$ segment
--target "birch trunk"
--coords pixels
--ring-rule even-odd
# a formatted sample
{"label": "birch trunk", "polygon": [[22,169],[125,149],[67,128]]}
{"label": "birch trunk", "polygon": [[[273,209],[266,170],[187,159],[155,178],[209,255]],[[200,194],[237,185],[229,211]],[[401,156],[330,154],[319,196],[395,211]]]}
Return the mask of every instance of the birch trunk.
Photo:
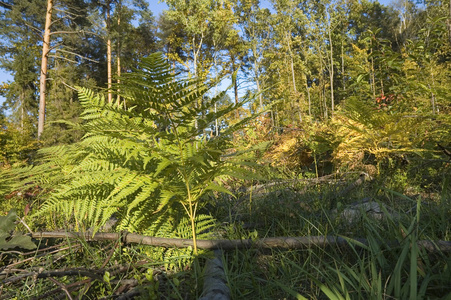
{"label": "birch trunk", "polygon": [[341,44],[341,64],[342,78],[343,90],[346,91],[346,80],[345,75],[344,58],[344,44],[342,39]]}
{"label": "birch trunk", "polygon": [[329,31],[328,29],[330,48],[330,71],[329,69],[330,77],[330,87],[331,105],[331,117],[333,117],[334,111],[334,70],[333,51],[333,44],[331,34],[331,21],[329,21]]}
{"label": "birch trunk", "polygon": [[253,48],[254,64],[254,68],[255,78],[257,89],[259,96],[259,101],[260,109],[262,112],[264,108],[263,105],[263,99],[261,91],[261,87],[259,77],[259,68],[257,54],[257,47],[254,43]]}
{"label": "birch trunk", "polygon": [[[376,101],[376,92],[375,79],[374,62],[373,58],[371,56],[371,67],[370,65],[371,71],[370,69],[371,75],[371,79],[373,95],[373,100]],[[370,55],[372,54],[372,50],[371,48]]]}

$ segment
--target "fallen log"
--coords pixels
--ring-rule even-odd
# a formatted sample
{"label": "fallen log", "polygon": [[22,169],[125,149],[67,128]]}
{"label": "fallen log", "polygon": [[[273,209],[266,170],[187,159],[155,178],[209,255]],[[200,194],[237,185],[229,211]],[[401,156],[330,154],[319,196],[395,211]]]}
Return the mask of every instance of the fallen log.
{"label": "fallen log", "polygon": [[[347,238],[332,236],[306,236],[302,237],[279,237],[265,238],[254,240],[249,239],[233,240],[197,240],[197,248],[202,249],[217,250],[215,249],[230,250],[238,248],[274,248],[291,249],[321,247],[332,246],[343,247],[347,247],[353,244],[357,244],[368,245],[367,240],[362,238]],[[35,239],[50,238],[81,238],[87,241],[114,240],[120,239],[124,244],[139,244],[171,248],[182,248],[193,247],[193,239],[187,239],[168,238],[158,237],[153,237],[124,232],[120,233],[99,233],[93,234],[88,232],[84,233],[76,232],[37,232],[30,235]],[[419,247],[430,252],[440,251],[443,252],[451,252],[451,241],[439,241],[421,240],[416,242]],[[394,247],[400,243],[396,241],[391,241],[386,244]]]}

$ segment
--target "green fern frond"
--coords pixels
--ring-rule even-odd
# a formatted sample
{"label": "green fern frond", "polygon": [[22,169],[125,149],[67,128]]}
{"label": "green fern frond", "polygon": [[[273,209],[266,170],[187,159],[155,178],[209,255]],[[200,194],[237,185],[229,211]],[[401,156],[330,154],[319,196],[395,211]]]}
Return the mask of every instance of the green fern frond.
{"label": "green fern frond", "polygon": [[[142,232],[150,230],[156,232],[167,229],[164,224],[169,219],[174,226],[180,226],[180,212],[188,212],[187,226],[190,230],[190,236],[195,239],[197,234],[207,231],[214,222],[211,217],[198,216],[196,210],[206,193],[212,191],[227,192],[214,180],[223,175],[254,176],[250,165],[240,164],[238,157],[225,156],[233,130],[244,126],[246,119],[224,130],[222,134],[213,138],[207,138],[204,134],[214,123],[217,118],[223,117],[244,103],[228,105],[214,112],[213,106],[224,98],[225,92],[213,98],[203,97],[209,88],[197,80],[179,80],[161,54],[153,54],[143,60],[136,71],[125,75],[117,89],[125,103],[111,104],[106,101],[104,95],[97,94],[86,88],[78,88],[80,101],[84,111],[82,115],[84,122],[81,127],[86,133],[82,141],[73,145],[50,150],[42,150],[43,164],[26,172],[38,171],[50,183],[54,183],[53,190],[36,215],[62,214],[68,220],[73,220],[81,227],[99,229],[113,214],[119,218],[117,229]],[[63,171],[64,177],[57,179],[57,173]],[[180,235],[189,236],[184,230]],[[44,168],[53,167],[46,173]]]}

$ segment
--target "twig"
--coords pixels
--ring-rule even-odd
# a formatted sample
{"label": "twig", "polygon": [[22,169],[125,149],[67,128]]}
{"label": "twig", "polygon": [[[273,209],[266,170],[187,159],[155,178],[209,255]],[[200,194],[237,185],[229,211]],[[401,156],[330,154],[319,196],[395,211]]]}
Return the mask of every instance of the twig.
{"label": "twig", "polygon": [[72,275],[88,277],[96,279],[102,281],[103,279],[102,275],[103,271],[94,270],[86,269],[71,269],[67,270],[57,270],[45,272],[32,272],[18,276],[14,277],[8,278],[2,281],[1,284],[13,283],[21,280],[27,277],[34,276],[37,278],[61,277],[66,276],[70,276]]}
{"label": "twig", "polygon": [[352,190],[361,185],[365,182],[368,181],[372,181],[373,179],[369,174],[362,172],[357,180],[349,185],[342,191],[341,191],[337,197],[341,197],[347,194]]}
{"label": "twig", "polygon": [[[0,269],[0,272],[2,272],[5,270],[7,270],[14,266],[21,264],[25,262],[30,261],[43,256],[60,252],[66,250],[80,247],[79,243],[78,245],[77,243],[76,245],[58,249],[47,253],[45,253],[35,256],[22,260],[6,266],[4,268]],[[1,276],[4,273],[0,273]]]}
{"label": "twig", "polygon": [[99,63],[99,61],[92,59],[88,57],[82,55],[75,52],[61,49],[57,49],[56,51],[62,52],[70,54],[77,56],[82,59],[90,61],[95,63]]}
{"label": "twig", "polygon": [[110,251],[110,252],[107,258],[104,262],[101,267],[103,269],[107,264],[111,258],[114,253],[115,250],[119,243],[120,239],[118,239],[115,244]]}
{"label": "twig", "polygon": [[[91,284],[92,280],[93,279],[89,278],[86,279],[72,283],[66,286],[67,291],[71,290],[75,290],[79,289],[82,285],[87,284],[88,284],[88,287]],[[60,292],[60,289],[58,288],[51,290],[37,297],[31,299],[33,300],[46,299],[50,296],[59,292]]]}
{"label": "twig", "polygon": [[124,294],[115,299],[118,300],[126,300],[135,298],[137,296],[141,295],[141,291],[142,287],[138,287]]}
{"label": "twig", "polygon": [[73,300],[70,294],[65,285],[64,285],[55,279],[51,277],[49,277],[49,280],[53,282],[61,288],[66,294],[68,298],[68,299]]}
{"label": "twig", "polygon": [[63,80],[59,81],[65,86],[69,88],[70,89],[75,90],[73,91],[77,91],[77,89],[69,85],[65,82]]}
{"label": "twig", "polygon": [[451,158],[451,151],[447,149],[443,146],[442,145],[437,143],[438,147],[442,150],[444,154]]}
{"label": "twig", "polygon": [[24,253],[21,255],[25,256],[37,253],[38,252],[44,252],[55,248],[59,248],[63,245],[61,244],[57,245],[56,245],[45,248],[39,249],[32,251]]}
{"label": "twig", "polygon": [[33,233],[29,226],[25,223],[24,218],[20,218],[20,222],[26,227],[30,234],[31,233],[32,234]]}

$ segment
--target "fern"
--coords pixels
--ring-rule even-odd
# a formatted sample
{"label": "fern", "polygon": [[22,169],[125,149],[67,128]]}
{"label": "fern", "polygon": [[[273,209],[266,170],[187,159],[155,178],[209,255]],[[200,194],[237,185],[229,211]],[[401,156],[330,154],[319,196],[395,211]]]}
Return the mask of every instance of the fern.
{"label": "fern", "polygon": [[[338,144],[334,151],[334,156],[336,160],[345,163],[354,161],[362,151],[372,154],[379,160],[390,156],[412,154],[422,156],[436,152],[432,148],[436,147],[433,142],[442,141],[445,143],[449,142],[449,136],[442,134],[442,128],[449,125],[449,120],[444,122],[440,121],[430,121],[438,118],[444,118],[440,116],[432,118],[426,114],[389,114],[383,111],[378,111],[363,101],[355,98],[350,98],[340,107],[332,124],[334,133],[337,138],[334,142]],[[432,146],[424,144],[428,141],[432,141]]]}
{"label": "fern", "polygon": [[[161,54],[154,54],[144,59],[136,71],[125,76],[118,87],[123,101],[120,105],[107,103],[105,97],[85,88],[78,88],[80,102],[84,109],[82,129],[87,132],[82,141],[74,145],[42,150],[43,164],[31,170],[46,173],[42,176],[54,184],[54,190],[35,216],[58,214],[82,227],[97,230],[114,214],[119,220],[117,229],[141,232],[150,230],[157,233],[159,228],[164,228],[165,220],[171,220],[184,211],[188,218],[176,224],[185,226],[188,219],[191,236],[196,242],[197,232],[204,232],[211,224],[209,217],[198,216],[197,211],[205,194],[213,190],[222,192],[227,191],[214,181],[222,175],[231,174],[246,176],[251,175],[233,155],[224,156],[231,144],[229,140],[231,133],[243,126],[248,118],[228,127],[220,136],[209,138],[203,134],[214,123],[215,119],[223,117],[245,103],[231,104],[216,112],[211,108],[224,97],[224,93],[210,99],[204,96],[208,88],[198,81],[177,79]],[[59,172],[65,174],[60,178],[54,178]],[[186,231],[178,233],[184,237],[188,236]],[[195,242],[194,252],[198,252]]]}

